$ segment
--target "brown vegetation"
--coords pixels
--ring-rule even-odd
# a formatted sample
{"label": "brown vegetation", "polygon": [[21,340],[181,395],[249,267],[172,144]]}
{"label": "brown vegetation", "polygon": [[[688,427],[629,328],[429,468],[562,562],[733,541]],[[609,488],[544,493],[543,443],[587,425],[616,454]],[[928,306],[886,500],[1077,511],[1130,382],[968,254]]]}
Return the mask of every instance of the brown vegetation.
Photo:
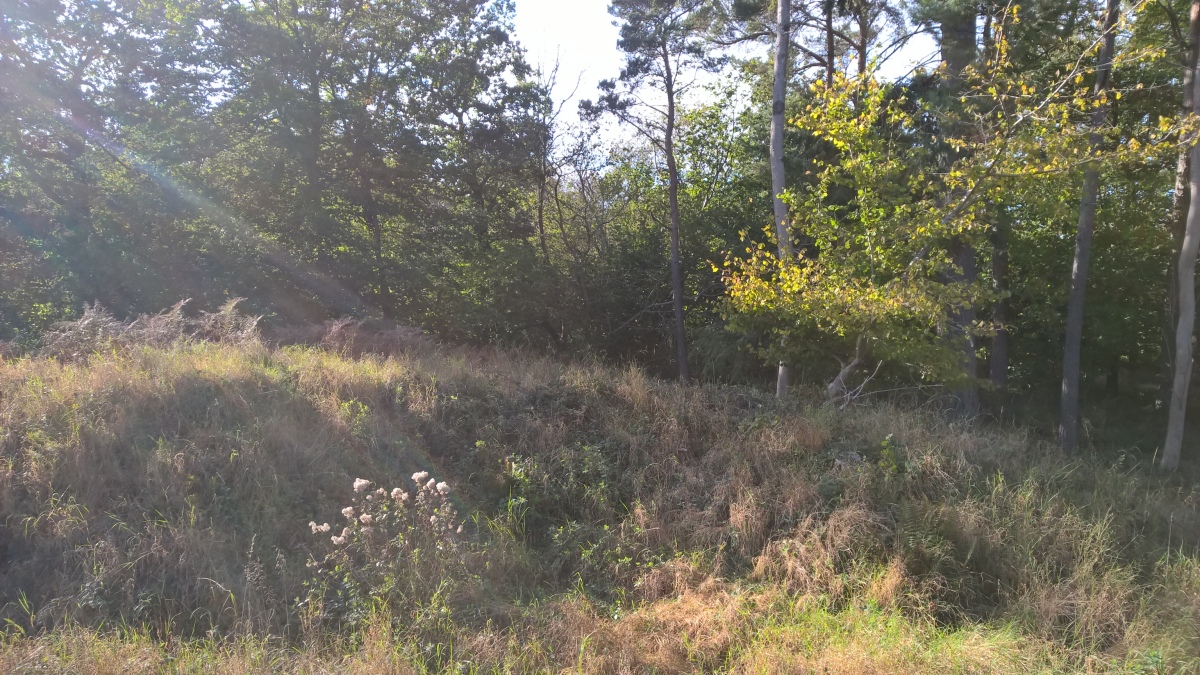
{"label": "brown vegetation", "polygon": [[[1188,668],[1200,647],[1200,501],[1191,483],[1158,477],[1123,452],[1068,462],[1018,429],[967,429],[887,402],[839,410],[819,403],[779,405],[763,392],[733,387],[683,387],[650,379],[638,370],[562,364],[510,352],[424,347],[357,357],[322,348],[180,339],[153,347],[118,341],[81,359],[38,356],[0,361],[0,604],[9,626],[0,671],[157,671],[174,662],[195,669],[302,671],[439,669],[614,672],[1009,672],[1032,669]],[[308,560],[320,560],[337,547],[307,523],[340,525],[356,477],[408,490],[418,470],[450,483],[461,522],[464,571],[439,580],[400,571],[373,586],[373,609],[333,616]],[[395,587],[446,586],[425,599],[395,601]]]}

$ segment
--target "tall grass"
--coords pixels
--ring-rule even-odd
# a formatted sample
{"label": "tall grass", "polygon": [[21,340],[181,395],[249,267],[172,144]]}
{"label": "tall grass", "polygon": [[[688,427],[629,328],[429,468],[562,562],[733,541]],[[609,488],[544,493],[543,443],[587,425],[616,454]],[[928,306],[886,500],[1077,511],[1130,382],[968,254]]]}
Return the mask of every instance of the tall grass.
{"label": "tall grass", "polygon": [[[882,402],[837,411],[815,402],[783,406],[750,388],[700,386],[684,389],[630,369],[558,363],[517,353],[430,347],[379,356],[347,348],[269,347],[254,339],[212,342],[183,338],[153,347],[130,341],[0,361],[0,617],[7,625],[1,671],[367,671],[804,672],[1171,672],[1196,668],[1200,645],[1200,498],[1190,478],[1158,476],[1133,456],[1115,452],[1069,461],[1019,429],[957,426],[916,409]],[[461,533],[428,539],[406,524],[407,549],[370,545],[360,550],[404,550],[407,561],[367,575],[359,566],[385,559],[338,553],[343,508],[356,502],[355,478],[409,491],[417,471],[447,483]],[[334,612],[332,585],[317,572],[323,563],[356,579],[356,610]],[[429,562],[432,549],[461,551],[461,563]]]}

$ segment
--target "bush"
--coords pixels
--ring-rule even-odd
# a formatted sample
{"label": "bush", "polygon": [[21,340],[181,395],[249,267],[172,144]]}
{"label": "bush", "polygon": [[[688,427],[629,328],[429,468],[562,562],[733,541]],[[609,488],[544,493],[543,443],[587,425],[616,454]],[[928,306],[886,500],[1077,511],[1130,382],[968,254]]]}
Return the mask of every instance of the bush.
{"label": "bush", "polygon": [[236,309],[241,298],[228,300],[217,312],[202,312],[195,318],[185,317],[184,308],[189,301],[185,300],[158,314],[145,314],[127,322],[120,321],[98,304],[86,305],[80,319],[55,324],[43,337],[39,355],[70,361],[80,360],[98,352],[136,347],[166,348],[187,341],[221,342],[244,345],[258,340],[257,326],[259,318],[240,315]]}

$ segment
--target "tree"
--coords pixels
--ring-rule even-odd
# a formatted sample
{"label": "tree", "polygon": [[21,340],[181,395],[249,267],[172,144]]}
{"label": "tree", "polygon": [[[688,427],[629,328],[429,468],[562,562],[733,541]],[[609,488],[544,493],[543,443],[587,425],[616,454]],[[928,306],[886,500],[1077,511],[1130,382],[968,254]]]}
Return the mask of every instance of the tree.
{"label": "tree", "polygon": [[[791,0],[778,0],[778,12],[774,65],[770,149],[770,158],[774,216],[781,261],[793,257],[793,248],[788,223],[789,217],[787,205],[783,194],[786,188],[786,180],[783,155],[784,151],[785,106],[790,60],[789,54],[791,23]],[[775,395],[780,399],[787,398],[792,376],[791,368],[786,362],[779,362]]]}
{"label": "tree", "polygon": [[[1174,374],[1166,438],[1161,465],[1164,470],[1173,470],[1179,467],[1191,373],[1193,368],[1192,345],[1196,313],[1195,300],[1195,269],[1200,241],[1200,200],[1194,197],[1200,194],[1200,157],[1200,145],[1193,136],[1190,140],[1190,165],[1189,186],[1192,197],[1189,201],[1186,224],[1177,267],[1178,308],[1175,341]],[[1197,114],[1200,101],[1200,65],[1193,53],[1192,91],[1185,93],[1185,101],[1191,101],[1193,114]],[[1197,24],[1200,20],[1200,1],[1193,0],[1190,17],[1193,36],[1197,34]]]}
{"label": "tree", "polygon": [[[1060,446],[1065,453],[1072,455],[1078,448],[1080,364],[1085,299],[1100,180],[1100,168],[1094,164],[1085,167],[1068,307],[1064,351],[1059,434]],[[1116,28],[1120,12],[1120,0],[1108,0],[1103,24],[1099,60],[1094,87],[1095,109],[1090,120],[1090,152],[1094,155],[1100,150],[1104,139],[1103,129],[1107,122],[1108,112],[1107,94],[1109,90],[1115,46]]]}
{"label": "tree", "polygon": [[[581,108],[586,116],[594,117],[602,112],[610,112],[651,142],[663,154],[668,182],[668,226],[670,237],[670,263],[677,366],[680,380],[686,383],[691,379],[687,348],[679,205],[680,175],[675,146],[681,98],[694,81],[686,78],[697,70],[712,68],[716,61],[705,56],[706,49],[702,39],[711,16],[709,4],[703,0],[613,0],[609,11],[620,23],[619,48],[625,53],[625,64],[617,81],[607,80],[600,84],[604,93],[597,103],[582,101]],[[638,91],[651,87],[662,100],[650,102],[637,98]]]}

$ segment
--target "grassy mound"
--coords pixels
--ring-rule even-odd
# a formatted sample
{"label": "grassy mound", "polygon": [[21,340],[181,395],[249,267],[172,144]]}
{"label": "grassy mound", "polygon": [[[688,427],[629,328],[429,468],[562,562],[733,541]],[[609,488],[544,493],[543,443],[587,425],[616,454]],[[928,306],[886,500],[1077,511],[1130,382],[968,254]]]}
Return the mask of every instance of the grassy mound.
{"label": "grassy mound", "polygon": [[74,362],[39,357],[0,361],[0,618],[6,625],[0,672],[347,671],[822,672],[1171,672],[1200,666],[1200,497],[1190,479],[1161,477],[1120,452],[1069,462],[1019,430],[958,428],[912,408],[883,403],[842,410],[800,402],[781,407],[760,391],[726,387],[679,388],[634,371],[568,364],[492,350],[427,350],[381,358],[302,347],[273,348],[247,341],[116,347]]}

